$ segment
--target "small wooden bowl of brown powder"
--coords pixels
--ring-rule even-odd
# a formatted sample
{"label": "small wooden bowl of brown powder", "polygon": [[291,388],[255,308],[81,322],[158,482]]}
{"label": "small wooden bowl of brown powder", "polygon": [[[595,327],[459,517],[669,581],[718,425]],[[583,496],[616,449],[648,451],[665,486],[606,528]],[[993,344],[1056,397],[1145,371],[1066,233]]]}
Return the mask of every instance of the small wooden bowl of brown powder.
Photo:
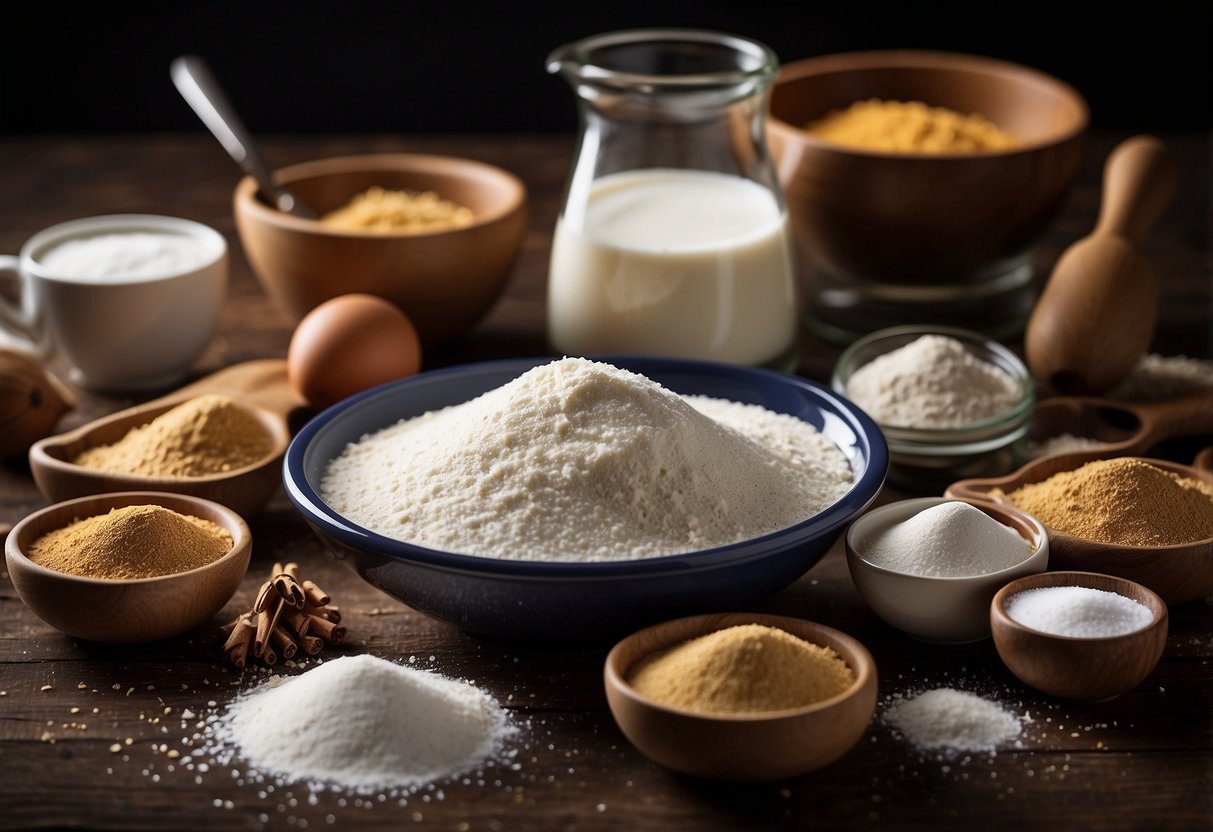
{"label": "small wooden bowl of brown powder", "polygon": [[875,708],[877,684],[875,662],[861,643],[839,631],[807,620],[780,616],[729,613],[703,615],[666,622],[635,633],[617,644],[607,657],[604,674],[608,704],[620,728],[637,749],[656,762],[687,774],[713,779],[766,780],[796,776],[828,764],[849,751],[865,732]]}
{"label": "small wooden bowl of brown powder", "polygon": [[961,480],[948,487],[947,496],[985,498],[1010,504],[1040,520],[1049,529],[1050,568],[1109,574],[1136,582],[1158,594],[1169,605],[1202,599],[1213,592],[1213,472],[1204,467],[1210,461],[1203,457],[1198,468],[1160,459],[1121,457],[1083,462],[1065,454],[1034,460],[1006,477]]}
{"label": "small wooden bowl of brown powder", "polygon": [[41,440],[30,449],[30,467],[40,491],[53,502],[99,493],[144,490],[178,493],[214,500],[245,516],[259,512],[281,484],[281,461],[291,437],[285,422],[279,415],[228,396],[209,393],[178,402],[142,405],[108,416],[67,433]]}
{"label": "small wooden bowl of brown powder", "polygon": [[233,596],[247,569],[251,554],[251,537],[247,524],[236,512],[218,503],[184,495],[156,492],[126,492],[91,496],[55,504],[26,516],[10,531],[5,544],[6,566],[17,594],[39,618],[64,633],[84,640],[112,643],[155,641],[177,635],[208,620]]}

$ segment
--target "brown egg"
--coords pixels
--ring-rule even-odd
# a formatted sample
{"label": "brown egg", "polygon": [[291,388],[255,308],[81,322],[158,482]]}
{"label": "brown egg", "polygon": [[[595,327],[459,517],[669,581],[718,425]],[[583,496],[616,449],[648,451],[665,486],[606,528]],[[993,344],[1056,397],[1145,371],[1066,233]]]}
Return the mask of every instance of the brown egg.
{"label": "brown egg", "polygon": [[289,380],[295,391],[314,407],[326,407],[351,395],[379,384],[415,374],[421,367],[421,349],[415,326],[395,305],[379,297],[366,294],[347,294],[329,300],[316,307],[301,320],[291,338],[287,359]]}

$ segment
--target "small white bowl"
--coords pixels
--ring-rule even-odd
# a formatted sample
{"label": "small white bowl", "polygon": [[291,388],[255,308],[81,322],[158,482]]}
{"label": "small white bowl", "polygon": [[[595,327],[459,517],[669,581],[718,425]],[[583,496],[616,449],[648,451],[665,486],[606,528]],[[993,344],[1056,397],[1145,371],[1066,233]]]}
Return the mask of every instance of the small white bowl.
{"label": "small white bowl", "polygon": [[1048,565],[1049,551],[1047,532],[1042,524],[1033,517],[1011,507],[972,499],[958,500],[974,506],[1001,523],[1014,529],[1032,545],[1034,553],[1018,564],[996,572],[966,577],[936,577],[903,573],[879,566],[865,559],[863,553],[869,543],[888,528],[934,506],[953,500],[939,496],[898,501],[869,511],[851,524],[845,538],[847,560],[852,579],[867,605],[885,622],[921,640],[942,643],[965,643],[991,637],[989,612],[991,600],[999,589],[1014,578],[1045,571]]}
{"label": "small white bowl", "polygon": [[[224,236],[206,225],[178,217],[138,214],[93,216],[61,223],[35,234],[22,247],[19,258],[2,258],[19,278],[20,303],[0,299],[0,328],[38,354],[58,356],[68,367],[72,382],[99,391],[137,391],[169,388],[178,384],[212,340],[220,319],[229,277],[228,248]],[[58,271],[43,264],[45,254],[64,243],[96,237],[123,234],[143,234],[188,239],[201,248],[196,264],[166,265],[153,276],[120,275],[81,277]]]}

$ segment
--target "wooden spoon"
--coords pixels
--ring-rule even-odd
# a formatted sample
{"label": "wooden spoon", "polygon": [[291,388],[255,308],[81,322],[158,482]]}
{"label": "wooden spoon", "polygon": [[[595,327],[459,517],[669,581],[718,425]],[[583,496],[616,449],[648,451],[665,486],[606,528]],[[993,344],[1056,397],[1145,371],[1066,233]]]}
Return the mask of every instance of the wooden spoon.
{"label": "wooden spoon", "polygon": [[1125,377],[1149,346],[1156,324],[1158,293],[1155,275],[1138,248],[1146,233],[1173,196],[1177,186],[1177,171],[1168,149],[1155,137],[1137,136],[1119,144],[1109,156],[1105,168],[1103,201],[1097,226],[1092,234],[1071,246],[1061,256],[1029,320],[1025,334],[1026,357],[1036,379],[1064,393],[1096,393],[1109,388]]}
{"label": "wooden spoon", "polygon": [[[246,516],[259,511],[281,485],[281,460],[291,437],[286,417],[303,403],[288,384],[285,360],[267,359],[246,362],[225,368],[158,399],[101,418],[65,433],[43,439],[31,446],[29,460],[34,479],[43,495],[53,502],[107,492],[136,491],[164,491],[210,499]],[[272,450],[264,459],[239,469],[203,477],[171,478],[126,475],[84,467],[73,462],[83,450],[119,441],[133,427],[142,426],[181,402],[207,393],[225,394],[253,408],[272,440]]]}

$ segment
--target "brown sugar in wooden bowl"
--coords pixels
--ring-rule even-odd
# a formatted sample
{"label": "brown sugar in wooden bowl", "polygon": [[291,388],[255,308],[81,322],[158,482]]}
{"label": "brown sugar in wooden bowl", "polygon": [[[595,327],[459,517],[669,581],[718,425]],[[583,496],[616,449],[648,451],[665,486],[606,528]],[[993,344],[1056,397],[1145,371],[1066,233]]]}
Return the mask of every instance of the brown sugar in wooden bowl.
{"label": "brown sugar in wooden bowl", "polygon": [[[1059,212],[1081,161],[1089,110],[1080,94],[1062,81],[1028,67],[981,56],[918,50],[884,50],[833,54],[784,64],[772,88],[768,132],[796,240],[814,266],[832,275],[846,275],[907,291],[926,285],[941,287],[980,283],[1005,271],[1028,252]],[[1019,139],[1022,144],[1007,150],[953,155],[874,151],[837,144],[812,135],[805,126],[831,113],[866,99],[916,101],[966,114],[980,114]]]}
{"label": "brown sugar in wooden bowl", "polygon": [[[1213,537],[1188,543],[1165,546],[1130,546],[1087,540],[1055,530],[1047,525],[1050,545],[1050,568],[1108,574],[1141,584],[1156,593],[1168,604],[1179,604],[1203,598],[1213,593]],[[1006,495],[1027,484],[1045,481],[1056,474],[1076,469],[1087,461],[1083,456],[1062,454],[1038,459],[1003,477],[966,479],[953,483],[945,492],[946,497],[983,499],[1012,506]],[[1159,459],[1125,457],[1125,459],[1139,459],[1165,471],[1213,485],[1213,471]]]}
{"label": "brown sugar in wooden bowl", "polygon": [[170,492],[215,501],[246,517],[260,511],[281,485],[281,463],[291,438],[284,418],[264,408],[243,402],[265,431],[269,449],[263,457],[250,464],[224,472],[192,477],[158,477],[119,473],[75,464],[74,460],[84,451],[118,442],[133,428],[146,425],[182,402],[174,401],[149,403],[106,416],[68,432],[40,440],[31,447],[29,455],[31,470],[38,488],[49,501],[61,501],[94,494],[128,491]]}
{"label": "brown sugar in wooden bowl", "polygon": [[[628,636],[611,649],[604,666],[604,682],[610,710],[623,733],[639,751],[664,766],[694,776],[712,779],[759,781],[791,777],[825,766],[850,751],[866,730],[875,709],[877,685],[876,665],[867,649],[855,639],[833,628],[797,618],[757,614],[728,613],[695,616],[661,623]],[[779,629],[808,642],[832,648],[855,673],[855,681],[844,692],[814,704],[787,710],[730,715],[710,715],[664,706],[641,695],[625,681],[632,666],[646,655],[697,637],[742,624],[759,624]]]}
{"label": "brown sugar in wooden bowl", "polygon": [[[1168,628],[1168,609],[1159,596],[1138,583],[1113,576],[1095,573],[1066,571],[1031,575],[1011,581],[995,595],[990,608],[991,627],[996,648],[1005,665],[1024,683],[1055,697],[1079,701],[1101,701],[1112,698],[1140,684],[1155,667],[1164,650]],[[1152,620],[1145,627],[1125,634],[1099,637],[1075,637],[1046,633],[1027,626],[1010,617],[1006,610],[1008,600],[1018,593],[1038,588],[1074,586],[1112,592],[1142,604],[1152,612]]]}
{"label": "brown sugar in wooden bowl", "polygon": [[415,325],[426,349],[447,344],[474,326],[494,305],[510,276],[525,235],[528,218],[527,190],[521,180],[503,169],[474,160],[426,154],[388,153],[328,158],[295,165],[275,171],[275,177],[323,215],[345,206],[356,196],[374,188],[429,192],[473,210],[472,223],[442,230],[392,233],[342,230],[279,211],[259,199],[256,182],[248,176],[238,184],[234,194],[234,210],[239,237],[257,278],[276,304],[296,321],[322,302],[351,292],[380,296],[398,306]]}
{"label": "brown sugar in wooden bowl", "polygon": [[[251,555],[251,533],[238,513],[217,503],[190,496],[158,492],[125,492],[94,495],[55,504],[32,513],[15,525],[5,541],[5,557],[10,579],[23,602],[43,621],[66,634],[84,640],[108,643],[128,643],[154,641],[177,635],[205,622],[231,598],[245,575]],[[112,509],[137,505],[156,505],[218,524],[230,534],[234,543],[227,553],[199,568],[166,576],[126,580],[110,580],[60,572],[32,562],[26,554],[32,544],[44,535],[82,519],[108,513]]]}

